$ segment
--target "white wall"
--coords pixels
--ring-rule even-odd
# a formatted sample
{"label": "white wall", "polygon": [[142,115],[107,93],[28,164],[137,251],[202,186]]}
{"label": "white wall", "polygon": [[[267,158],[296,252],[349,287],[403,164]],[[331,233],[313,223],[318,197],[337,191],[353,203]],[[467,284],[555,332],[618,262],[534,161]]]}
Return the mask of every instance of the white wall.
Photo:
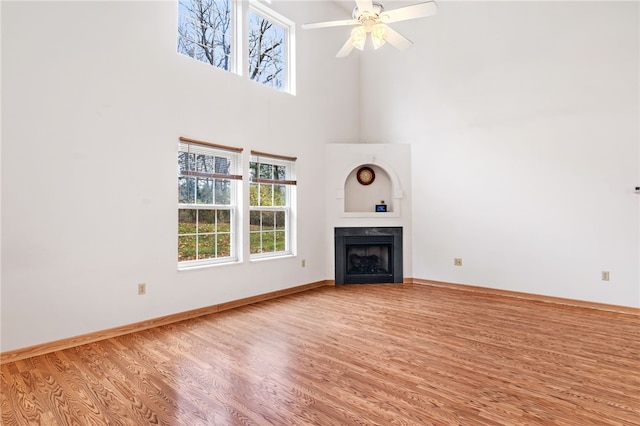
{"label": "white wall", "polygon": [[[2,102],[1,351],[7,351],[332,277],[333,226],[379,225],[380,218],[342,218],[336,211],[334,163],[324,160],[328,142],[363,142],[401,144],[400,158],[409,152],[413,163],[398,172],[407,191],[401,202],[403,215],[382,223],[412,227],[404,274],[408,276],[640,307],[640,198],[632,189],[640,183],[640,161],[638,117],[639,34],[638,3],[554,2],[440,2],[439,16],[393,25],[416,43],[409,51],[397,52],[387,45],[374,54],[355,52],[343,61],[332,58],[344,41],[343,30],[298,31],[297,97],[280,93],[175,54],[175,2],[2,2]],[[180,272],[176,271],[176,147],[179,135],[298,157],[298,257],[249,263],[216,267]],[[298,23],[340,18],[345,12],[337,3],[308,1],[275,3],[276,9]],[[136,296],[137,282],[148,283],[148,295]],[[611,270],[611,282],[600,282],[600,270]],[[317,195],[325,193],[331,202],[324,208]],[[453,267],[453,257],[463,257],[464,267]]]}
{"label": "white wall", "polygon": [[[436,17],[394,24],[394,28],[416,42],[409,50],[400,53],[388,46],[362,56],[362,87],[377,88],[362,92],[362,140],[412,144],[414,277],[629,306],[640,307],[640,197],[632,191],[640,183],[639,84],[640,37],[638,2],[442,2]],[[600,281],[602,270],[611,272],[611,282]],[[463,257],[463,267],[453,267],[453,257]]]}
{"label": "white wall", "polygon": [[[318,194],[324,194],[324,143],[328,140],[357,138],[358,65],[356,60],[335,62],[332,35],[298,31],[298,68],[297,97],[282,93],[176,54],[176,2],[55,2],[2,2],[2,352],[325,279],[325,234],[324,210],[318,208]],[[176,155],[179,136],[298,157],[298,257],[249,263],[246,249],[243,264],[177,272]],[[331,11],[331,7],[317,3],[299,4],[278,2],[274,8],[298,23]],[[147,282],[147,296],[137,296],[138,282]],[[306,259],[306,268],[301,268],[301,258]]]}

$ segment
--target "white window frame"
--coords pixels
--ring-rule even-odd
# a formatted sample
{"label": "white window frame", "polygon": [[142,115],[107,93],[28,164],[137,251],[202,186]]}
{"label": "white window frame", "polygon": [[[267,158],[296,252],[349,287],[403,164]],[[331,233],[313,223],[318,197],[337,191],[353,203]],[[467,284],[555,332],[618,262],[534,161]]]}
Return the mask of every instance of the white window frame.
{"label": "white window frame", "polygon": [[[176,247],[177,251],[178,265],[179,270],[210,265],[235,263],[241,260],[240,252],[241,240],[239,213],[239,201],[242,190],[242,177],[240,173],[242,169],[242,148],[224,147],[224,146],[181,137],[178,149],[178,156],[183,152],[188,152],[193,146],[198,153],[220,157],[228,158],[230,162],[230,171],[225,175],[211,173],[211,178],[229,180],[230,190],[229,204],[217,204],[214,191],[212,203],[198,203],[196,199],[191,203],[180,202],[180,191],[178,187],[178,228],[180,224],[179,210],[195,210],[199,213],[204,210],[219,211],[229,211],[230,227],[229,231],[230,255],[222,257],[209,257],[200,259],[186,260],[180,261],[179,256],[179,249],[180,237],[196,236],[196,251],[198,247],[198,237],[203,234],[219,236],[217,228],[215,232],[210,232],[196,233],[182,234],[178,231],[176,239],[178,243]],[[178,183],[181,177],[195,177],[181,171],[178,163]]]}
{"label": "white window frame", "polygon": [[[250,165],[255,162],[264,164],[268,164],[286,167],[286,171],[285,180],[272,182],[271,184],[285,186],[286,205],[282,206],[256,206],[252,205],[250,200],[248,201],[249,215],[249,252],[250,260],[254,260],[274,258],[295,255],[296,241],[296,192],[295,169],[296,161],[295,157],[290,157],[278,156],[270,154],[259,153],[251,151]],[[285,249],[281,251],[276,251],[255,253],[251,253],[251,236],[257,232],[251,232],[251,214],[253,211],[266,212],[283,212],[285,216]],[[253,179],[250,172],[250,188],[247,195],[250,196],[251,190],[251,186],[256,184]],[[264,231],[262,229],[259,231],[261,236]]]}
{"label": "white window frame", "polygon": [[248,50],[249,12],[253,12],[264,17],[285,30],[284,64],[284,72],[285,72],[283,92],[289,93],[295,95],[295,27],[295,23],[272,9],[259,0],[250,0],[247,14],[243,21],[246,27],[243,32],[245,49],[242,55],[244,60],[243,63],[244,70],[248,73]]}

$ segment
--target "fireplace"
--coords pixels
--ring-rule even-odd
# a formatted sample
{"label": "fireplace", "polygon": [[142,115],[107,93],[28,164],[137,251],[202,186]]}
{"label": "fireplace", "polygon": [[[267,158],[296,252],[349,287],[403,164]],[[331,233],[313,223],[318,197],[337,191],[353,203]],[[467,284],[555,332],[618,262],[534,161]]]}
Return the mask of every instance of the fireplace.
{"label": "fireplace", "polygon": [[402,227],[350,227],[348,228],[335,228],[335,284],[393,283],[403,283],[402,264]]}

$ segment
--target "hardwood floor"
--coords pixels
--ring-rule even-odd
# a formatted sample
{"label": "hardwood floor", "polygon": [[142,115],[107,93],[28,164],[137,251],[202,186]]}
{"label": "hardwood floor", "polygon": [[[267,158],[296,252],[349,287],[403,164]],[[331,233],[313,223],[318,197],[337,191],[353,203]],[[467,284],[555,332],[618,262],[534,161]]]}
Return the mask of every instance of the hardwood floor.
{"label": "hardwood floor", "polygon": [[640,425],[640,316],[448,288],[406,284],[402,285],[358,285],[327,287],[6,364],[0,366],[2,425],[459,425]]}

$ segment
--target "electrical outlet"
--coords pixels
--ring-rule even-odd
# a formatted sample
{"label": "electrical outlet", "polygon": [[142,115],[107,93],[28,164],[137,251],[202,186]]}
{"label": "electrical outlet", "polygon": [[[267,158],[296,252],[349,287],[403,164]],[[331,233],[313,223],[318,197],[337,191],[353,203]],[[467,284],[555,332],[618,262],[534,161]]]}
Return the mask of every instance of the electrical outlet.
{"label": "electrical outlet", "polygon": [[610,279],[610,272],[608,271],[602,271],[601,274],[601,280],[604,281],[609,281]]}
{"label": "electrical outlet", "polygon": [[454,258],[454,265],[457,266],[462,266],[462,258]]}
{"label": "electrical outlet", "polygon": [[303,259],[301,261],[301,267],[304,267],[302,268],[306,267],[306,261],[307,260]]}
{"label": "electrical outlet", "polygon": [[139,283],[138,286],[138,295],[145,295],[146,293],[146,283]]}

